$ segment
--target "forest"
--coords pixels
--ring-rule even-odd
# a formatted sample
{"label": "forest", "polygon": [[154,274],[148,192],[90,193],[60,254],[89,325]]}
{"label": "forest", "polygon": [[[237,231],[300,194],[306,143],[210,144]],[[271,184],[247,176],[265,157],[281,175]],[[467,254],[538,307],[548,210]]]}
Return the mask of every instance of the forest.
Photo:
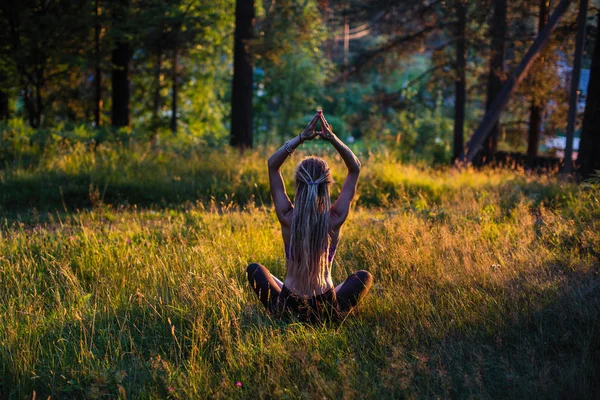
{"label": "forest", "polygon": [[507,157],[526,167],[562,165],[570,171],[574,161],[584,178],[598,170],[598,86],[597,2],[503,1],[286,1],[274,2],[194,1],[6,1],[0,10],[1,23],[6,27],[1,34],[0,105],[3,162],[12,162],[28,139],[31,153],[62,140],[100,143],[132,140],[154,144],[181,142],[208,148],[229,144],[244,148],[277,144],[303,126],[310,109],[323,108],[341,135],[368,147],[384,145],[406,159],[448,163],[459,159],[477,164],[508,163]]}
{"label": "forest", "polygon": [[[0,6],[0,206],[0,398],[131,398],[599,398],[600,382],[600,0],[4,0]],[[249,263],[262,263],[281,279],[288,268],[266,160],[297,137],[318,109],[359,160],[360,178],[331,269],[336,285],[356,270],[369,270],[375,284],[343,322],[312,325],[273,318],[258,301],[244,272]],[[348,164],[320,134],[314,141],[303,143],[281,168],[285,190],[295,202],[294,166],[309,154],[325,158],[332,169],[331,202],[341,194]]]}

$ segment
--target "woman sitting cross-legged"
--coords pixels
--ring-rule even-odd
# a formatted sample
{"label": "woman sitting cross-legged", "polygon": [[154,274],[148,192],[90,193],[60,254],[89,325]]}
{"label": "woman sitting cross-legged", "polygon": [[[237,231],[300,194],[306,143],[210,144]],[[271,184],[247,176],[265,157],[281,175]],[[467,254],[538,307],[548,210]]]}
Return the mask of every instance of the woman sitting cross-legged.
{"label": "woman sitting cross-legged", "polygon": [[[277,216],[281,224],[287,262],[287,273],[283,283],[271,275],[267,268],[257,263],[250,264],[247,268],[249,282],[267,310],[276,316],[293,315],[303,321],[314,322],[338,319],[353,308],[368,291],[372,283],[372,275],[363,269],[351,275],[341,284],[334,288],[331,275],[332,263],[340,236],[340,230],[348,215],[351,202],[355,194],[360,170],[360,162],[350,149],[334,134],[320,110],[298,136],[287,142],[269,158],[268,165],[271,192]],[[296,190],[294,205],[288,198],[280,171],[280,167],[302,142],[313,139],[318,135],[330,142],[340,155],[345,163],[348,173],[337,201],[331,207],[329,187],[332,182],[331,172],[326,162],[319,157],[307,157],[298,164],[295,171]],[[316,132],[316,124],[321,122],[322,132]]]}

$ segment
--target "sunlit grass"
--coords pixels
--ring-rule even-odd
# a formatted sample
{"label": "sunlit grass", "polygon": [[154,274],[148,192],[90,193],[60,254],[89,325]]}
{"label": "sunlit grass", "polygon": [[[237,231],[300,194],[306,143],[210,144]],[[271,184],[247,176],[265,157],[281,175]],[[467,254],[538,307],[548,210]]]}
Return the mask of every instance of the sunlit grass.
{"label": "sunlit grass", "polygon": [[[25,214],[32,211],[76,210],[101,204],[169,207],[198,202],[208,205],[212,202],[245,205],[250,203],[271,204],[265,163],[273,148],[241,154],[227,147],[219,150],[157,150],[144,145],[101,145],[94,151],[81,143],[62,149],[58,148],[44,156],[34,165],[24,168],[16,164],[0,170],[0,214]],[[498,193],[504,201],[515,202],[510,197],[524,195],[538,203],[555,204],[568,202],[577,187],[548,176],[529,174],[522,171],[492,170],[467,172],[449,168],[434,168],[422,165],[400,164],[387,152],[360,154],[363,167],[358,196],[356,203],[364,206],[403,206],[409,204],[427,207],[441,204],[465,193],[486,196],[488,192]],[[311,143],[307,149],[299,150],[282,169],[289,193],[293,196],[292,170],[305,155],[317,153],[327,159],[332,166],[334,179],[333,194],[338,192],[344,179],[345,168],[339,156],[330,148]]]}
{"label": "sunlit grass", "polygon": [[[22,196],[3,192],[4,218],[0,232],[0,398],[30,398],[35,390],[37,398],[104,397],[151,398],[243,398],[562,397],[592,397],[600,391],[600,233],[600,204],[597,186],[579,187],[553,178],[499,170],[446,170],[398,164],[376,155],[364,156],[357,204],[343,231],[334,266],[334,282],[339,282],[356,269],[368,269],[375,277],[375,287],[353,315],[338,325],[312,326],[274,320],[265,313],[247,284],[244,269],[249,262],[261,262],[281,278],[285,273],[283,248],[279,225],[269,202],[264,156],[258,152],[241,157],[232,152],[181,155],[149,153],[129,158],[113,149],[106,154],[83,152],[47,160],[34,170],[3,170],[0,180],[2,187],[29,180],[39,183],[53,176],[64,176],[66,185],[74,176],[106,193],[119,182],[129,186],[110,198],[86,189],[81,211],[64,210],[60,193],[44,212],[7,207]],[[158,193],[170,190],[179,194],[161,203],[153,197],[135,203],[129,195],[153,185]],[[338,190],[343,178],[343,164],[330,154]],[[301,154],[283,169],[291,192],[291,169]]]}

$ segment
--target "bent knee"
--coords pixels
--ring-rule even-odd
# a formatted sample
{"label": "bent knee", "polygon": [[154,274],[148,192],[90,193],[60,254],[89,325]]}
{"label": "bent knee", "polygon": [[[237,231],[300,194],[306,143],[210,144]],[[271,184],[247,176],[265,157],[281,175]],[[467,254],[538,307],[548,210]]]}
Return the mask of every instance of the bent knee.
{"label": "bent knee", "polygon": [[368,287],[372,285],[373,281],[373,279],[372,274],[365,270],[360,270],[355,273],[355,274],[361,281],[364,285]]}
{"label": "bent knee", "polygon": [[261,265],[257,263],[252,263],[247,266],[246,271],[249,276],[251,276],[255,274],[257,270],[261,267]]}

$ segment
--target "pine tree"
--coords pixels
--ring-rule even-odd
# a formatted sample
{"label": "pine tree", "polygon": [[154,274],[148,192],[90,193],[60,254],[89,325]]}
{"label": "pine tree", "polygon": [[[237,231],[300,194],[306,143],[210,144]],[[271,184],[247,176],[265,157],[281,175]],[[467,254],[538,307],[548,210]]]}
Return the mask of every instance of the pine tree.
{"label": "pine tree", "polygon": [[128,19],[130,12],[130,0],[118,0],[114,5],[112,12],[113,18],[113,34],[115,43],[112,52],[111,60],[112,64],[111,80],[112,92],[112,108],[111,112],[112,120],[112,126],[117,128],[122,127],[128,127],[131,125],[130,102],[130,64],[133,50],[128,35]]}
{"label": "pine tree", "polygon": [[456,26],[456,69],[455,92],[455,104],[454,135],[453,160],[455,160],[461,155],[464,150],[464,127],[465,113],[466,91],[466,2],[463,0],[456,0],[455,9],[457,21]]}
{"label": "pine tree", "polygon": [[248,41],[254,37],[254,0],[237,0],[235,13],[236,17],[236,22],[234,44],[234,73],[232,85],[232,97],[231,130],[230,144],[235,147],[244,148],[251,148],[253,145],[253,112],[252,108],[253,90],[253,65],[252,57],[248,50]]}

